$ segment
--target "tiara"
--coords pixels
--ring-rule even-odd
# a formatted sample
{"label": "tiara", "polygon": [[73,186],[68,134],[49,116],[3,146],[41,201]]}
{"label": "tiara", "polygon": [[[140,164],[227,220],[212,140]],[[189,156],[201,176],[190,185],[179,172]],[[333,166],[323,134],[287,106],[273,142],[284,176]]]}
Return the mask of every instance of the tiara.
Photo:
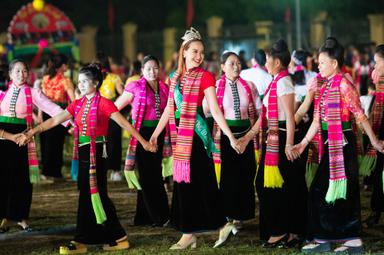
{"label": "tiara", "polygon": [[183,37],[180,38],[183,40],[183,44],[184,44],[192,40],[198,39],[196,40],[202,40],[200,33],[194,28],[192,26],[190,29],[186,31]]}

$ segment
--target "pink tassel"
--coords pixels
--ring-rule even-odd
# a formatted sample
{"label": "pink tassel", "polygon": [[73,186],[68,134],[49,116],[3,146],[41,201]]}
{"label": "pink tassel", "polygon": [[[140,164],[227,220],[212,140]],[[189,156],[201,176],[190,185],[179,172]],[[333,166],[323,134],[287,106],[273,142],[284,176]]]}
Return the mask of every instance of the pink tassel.
{"label": "pink tassel", "polygon": [[175,182],[182,183],[180,182],[190,183],[190,162],[186,161],[174,160],[173,163],[173,179]]}

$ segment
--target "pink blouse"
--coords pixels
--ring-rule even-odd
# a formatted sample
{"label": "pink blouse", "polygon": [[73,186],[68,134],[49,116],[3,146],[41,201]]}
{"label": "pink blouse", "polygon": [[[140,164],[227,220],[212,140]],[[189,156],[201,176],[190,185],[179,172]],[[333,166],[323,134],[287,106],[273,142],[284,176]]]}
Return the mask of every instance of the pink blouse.
{"label": "pink blouse", "polygon": [[[146,107],[143,120],[158,120],[155,107],[156,101],[154,92],[152,90],[148,84],[146,87],[146,95],[147,93],[146,102]],[[137,82],[132,82],[127,85],[126,86],[124,92],[126,93],[127,92],[133,95],[133,100],[131,104],[133,106],[132,109],[132,115],[135,116],[138,114],[138,107],[134,107],[138,104],[140,92],[140,87]],[[166,106],[168,97],[168,87],[166,86],[159,86],[160,105],[159,107],[161,114],[162,114]]]}
{"label": "pink blouse", "polygon": [[[351,113],[353,114],[357,122],[362,122],[367,119],[367,118],[361,105],[359,96],[357,91],[355,87],[349,82],[344,78],[343,78],[340,85],[341,102],[340,106],[341,114],[341,122],[349,122],[351,117]],[[321,121],[325,122],[329,121],[328,120],[328,95],[324,99],[324,108],[325,106],[324,112],[325,118]]]}
{"label": "pink blouse", "polygon": [[[54,103],[45,96],[40,89],[31,88],[32,101],[35,106],[44,112],[50,115],[50,116],[54,116],[63,111],[61,107]],[[11,84],[8,91],[1,91],[0,93],[6,93],[2,102],[0,106],[0,115],[2,116],[13,117],[12,113],[10,110],[10,104],[14,89],[16,88],[16,85]],[[22,119],[26,118],[27,114],[26,98],[25,93],[23,87],[22,87],[17,98],[15,111],[16,113],[16,117]],[[67,125],[69,123],[64,121],[63,125]],[[27,86],[26,84],[22,86]]]}
{"label": "pink blouse", "polygon": [[[225,119],[231,120],[235,120],[234,100],[232,90],[230,85],[231,81],[227,78],[226,81],[223,99],[223,103],[224,115]],[[241,119],[249,119],[248,112],[249,99],[246,91],[241,83],[238,80],[236,81],[238,93],[240,100],[240,109]],[[261,102],[254,84],[248,81],[247,83],[251,89],[254,102],[255,102],[255,106],[258,111],[261,107]],[[216,88],[218,87],[220,80],[216,81]]]}

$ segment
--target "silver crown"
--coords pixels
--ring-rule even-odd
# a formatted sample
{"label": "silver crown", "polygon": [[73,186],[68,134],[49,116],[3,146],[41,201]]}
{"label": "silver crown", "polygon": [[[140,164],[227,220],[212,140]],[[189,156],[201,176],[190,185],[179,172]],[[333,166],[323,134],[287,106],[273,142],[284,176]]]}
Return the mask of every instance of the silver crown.
{"label": "silver crown", "polygon": [[196,40],[202,40],[200,33],[194,28],[192,26],[190,29],[186,31],[183,37],[180,38],[183,40],[183,44],[184,44],[192,40],[198,39]]}

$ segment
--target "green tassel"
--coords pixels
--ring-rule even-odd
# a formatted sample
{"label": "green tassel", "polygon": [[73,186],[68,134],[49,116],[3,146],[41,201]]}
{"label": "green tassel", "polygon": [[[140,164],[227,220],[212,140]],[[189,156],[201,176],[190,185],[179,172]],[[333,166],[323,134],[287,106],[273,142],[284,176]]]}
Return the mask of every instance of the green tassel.
{"label": "green tassel", "polygon": [[107,218],[104,210],[103,207],[99,193],[94,193],[96,194],[91,194],[91,198],[92,204],[96,219],[97,223],[97,224],[101,224],[105,222]]}
{"label": "green tassel", "polygon": [[359,169],[359,172],[361,176],[369,176],[374,169],[376,165],[377,160],[377,156],[375,156],[367,155],[362,158]]}
{"label": "green tassel", "polygon": [[384,170],[382,173],[382,179],[383,191],[384,193]]}
{"label": "green tassel", "polygon": [[142,190],[141,186],[138,180],[137,173],[136,175],[136,170],[131,170],[129,171],[124,171],[125,177],[128,184],[128,186],[130,189],[134,189],[136,188],[138,190]]}
{"label": "green tassel", "polygon": [[358,155],[357,158],[358,162],[358,166],[360,167],[363,161],[365,156],[363,155]]}
{"label": "green tassel", "polygon": [[40,175],[38,166],[32,166],[30,167],[29,168],[29,176],[30,182],[34,184],[39,182],[40,180]]}
{"label": "green tassel", "polygon": [[333,203],[338,199],[346,199],[347,187],[347,179],[342,179],[344,180],[336,180],[334,181],[330,180],[328,190],[325,199],[327,203]]}
{"label": "green tassel", "polygon": [[163,178],[174,175],[173,174],[173,157],[165,157],[167,158],[163,158],[162,163],[162,174]]}
{"label": "green tassel", "polygon": [[79,167],[79,161],[77,160],[72,160],[71,165],[71,177],[73,181],[77,181],[78,177]]}
{"label": "green tassel", "polygon": [[309,189],[316,174],[318,168],[318,164],[316,163],[307,163],[306,166],[306,172],[305,177],[308,190]]}

